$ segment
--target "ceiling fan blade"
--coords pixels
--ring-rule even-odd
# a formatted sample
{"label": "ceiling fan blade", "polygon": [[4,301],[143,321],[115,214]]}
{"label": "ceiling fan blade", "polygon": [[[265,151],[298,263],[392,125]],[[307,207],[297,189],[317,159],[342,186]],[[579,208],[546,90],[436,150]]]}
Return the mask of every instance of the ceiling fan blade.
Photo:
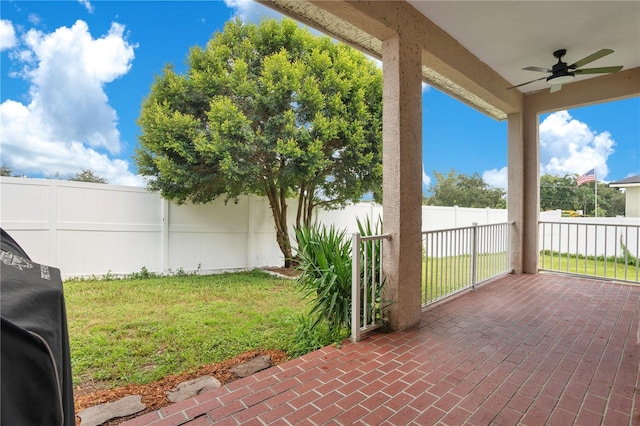
{"label": "ceiling fan blade", "polygon": [[550,69],[540,67],[530,66],[531,67],[526,67],[521,70],[525,70],[541,72],[545,72],[550,73],[553,71]]}
{"label": "ceiling fan blade", "polygon": [[601,58],[614,52],[613,50],[609,49],[601,49],[601,50],[590,55],[580,60],[573,64],[568,67],[569,69],[573,69],[581,67],[589,63]]}
{"label": "ceiling fan blade", "polygon": [[613,66],[609,67],[589,68],[583,69],[579,69],[572,71],[576,74],[590,74],[609,73],[613,73],[619,71],[624,67],[622,66]]}
{"label": "ceiling fan blade", "polygon": [[553,84],[555,85],[551,85],[550,92],[550,93],[554,93],[561,90],[562,86],[562,84]]}
{"label": "ceiling fan blade", "polygon": [[512,86],[507,88],[507,90],[510,89],[517,88],[534,82],[546,79],[548,77],[543,77],[523,83],[518,85]]}

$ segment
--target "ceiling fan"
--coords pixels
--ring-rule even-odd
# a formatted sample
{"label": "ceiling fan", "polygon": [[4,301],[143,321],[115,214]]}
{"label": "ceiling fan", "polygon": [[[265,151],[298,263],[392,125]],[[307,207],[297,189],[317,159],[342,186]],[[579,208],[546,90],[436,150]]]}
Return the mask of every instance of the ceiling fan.
{"label": "ceiling fan", "polygon": [[586,74],[600,74],[613,73],[621,70],[624,66],[615,66],[592,68],[579,68],[585,65],[610,54],[614,52],[612,49],[602,49],[570,65],[562,61],[562,57],[567,53],[566,49],[561,49],[554,52],[553,56],[559,60],[551,69],[532,66],[523,68],[523,70],[550,73],[551,75],[547,77],[543,77],[514,86],[507,88],[511,89],[519,87],[538,81],[545,79],[551,87],[550,93],[558,92],[561,89],[562,85],[571,81],[575,78],[575,75]]}

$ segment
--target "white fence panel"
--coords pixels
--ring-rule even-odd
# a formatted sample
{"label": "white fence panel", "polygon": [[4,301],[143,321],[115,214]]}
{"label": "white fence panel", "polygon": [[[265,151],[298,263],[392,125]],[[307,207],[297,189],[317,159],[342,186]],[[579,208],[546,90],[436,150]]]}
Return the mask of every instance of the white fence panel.
{"label": "white fence panel", "polygon": [[479,225],[483,225],[508,222],[508,213],[506,209],[472,208],[464,208],[456,206],[451,207],[439,206],[423,206],[422,215],[422,231],[446,229],[471,226],[474,222]]}
{"label": "white fence panel", "polygon": [[548,226],[539,226],[540,244],[540,250],[548,250],[553,252],[578,254],[585,256],[610,256],[621,252],[620,242],[623,242],[635,257],[640,256],[637,249],[640,245],[636,231],[628,232],[626,225],[640,227],[640,218],[612,217],[587,218],[581,217],[562,217],[560,210],[540,213],[540,222]]}
{"label": "white fence panel", "polygon": [[343,209],[333,210],[332,211],[320,210],[317,216],[317,221],[326,224],[332,224],[338,229],[345,229],[348,235],[359,231],[357,220],[363,221],[369,217],[373,226],[377,222],[378,218],[382,218],[382,206],[374,203],[358,203],[360,204],[350,205]]}
{"label": "white fence panel", "polygon": [[169,268],[173,270],[180,268],[187,270],[196,270],[199,265],[204,272],[219,269],[233,269],[246,267],[246,257],[248,226],[248,217],[247,200],[243,199],[236,202],[230,201],[225,205],[224,200],[219,199],[207,205],[179,205],[169,204]]}
{"label": "white fence panel", "polygon": [[0,192],[0,220],[3,228],[10,233],[33,259],[41,263],[53,265],[49,256],[50,246],[55,252],[55,240],[53,240],[55,232],[56,210],[52,210],[50,206],[55,205],[56,201],[50,198],[57,192],[52,190],[52,185],[50,181],[33,179],[27,186],[19,184],[27,179],[9,178],[2,177],[0,181],[2,184]]}
{"label": "white fence panel", "polygon": [[[139,271],[144,267],[151,272],[175,271],[180,268],[190,272],[200,268],[201,273],[269,266],[282,266],[284,260],[276,241],[272,214],[267,199],[253,196],[244,196],[226,203],[221,199],[205,205],[177,205],[162,199],[159,194],[149,192],[142,188],[53,180],[0,177],[0,225],[14,237],[35,261],[60,268],[64,277],[113,274],[121,275]],[[507,210],[475,209],[424,206],[423,211],[423,230],[503,222],[507,219]],[[339,210],[318,212],[317,221],[343,229],[349,233],[358,231],[356,218],[377,220],[382,214],[382,206],[372,203],[361,203]],[[291,228],[295,222],[296,200],[289,200],[288,219]]]}
{"label": "white fence panel", "polygon": [[162,271],[162,199],[156,195],[139,188],[120,187],[98,184],[87,184],[59,181],[57,187],[57,209],[56,240],[55,251],[48,253],[62,271],[72,271],[73,275],[84,275],[112,273],[121,274],[140,270],[143,266],[152,271]]}
{"label": "white fence panel", "polygon": [[51,180],[12,178],[2,178],[0,205],[0,220],[3,228],[11,234],[35,261],[60,268],[64,275],[103,275],[109,272],[119,274],[139,271],[143,266],[152,271],[162,271],[162,198],[140,188]]}

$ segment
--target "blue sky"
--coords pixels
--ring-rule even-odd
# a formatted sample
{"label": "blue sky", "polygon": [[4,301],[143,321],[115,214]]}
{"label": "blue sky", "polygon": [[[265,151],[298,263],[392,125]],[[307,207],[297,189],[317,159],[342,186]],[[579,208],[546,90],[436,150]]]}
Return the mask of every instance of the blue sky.
{"label": "blue sky", "polygon": [[[165,63],[172,63],[178,72],[184,72],[189,48],[196,45],[202,46],[234,16],[255,23],[265,16],[279,18],[279,14],[249,0],[202,1],[0,1],[0,33],[1,62],[0,149],[1,161],[18,174],[34,177],[71,176],[83,169],[90,169],[113,184],[140,186],[144,185],[133,160],[139,130],[136,124],[142,100],[148,95],[155,76],[161,73]],[[640,174],[640,98],[548,114],[541,117],[541,171],[562,176],[568,173],[581,174],[596,166],[599,180],[613,181]],[[478,173],[494,186],[506,188],[506,122],[498,122],[432,88],[423,89],[423,181],[425,191],[433,178],[433,170],[446,174],[451,169],[467,174]]]}

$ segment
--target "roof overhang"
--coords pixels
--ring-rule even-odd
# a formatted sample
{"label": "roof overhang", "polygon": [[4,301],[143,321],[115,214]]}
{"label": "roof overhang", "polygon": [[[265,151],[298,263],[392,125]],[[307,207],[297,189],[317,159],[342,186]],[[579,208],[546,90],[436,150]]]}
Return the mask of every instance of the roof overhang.
{"label": "roof overhang", "polygon": [[640,183],[628,183],[624,184],[618,183],[610,183],[609,186],[611,187],[620,188],[639,187],[640,187]]}
{"label": "roof overhang", "polygon": [[[636,96],[640,95],[640,71],[635,56],[628,62],[635,67],[616,73],[564,85],[560,96],[542,90],[524,93],[519,90],[507,90],[512,84],[493,68],[494,63],[485,63],[473,54],[472,50],[478,50],[478,45],[471,46],[471,50],[457,40],[469,40],[469,34],[449,34],[424,14],[405,1],[283,0],[257,0],[276,10],[351,46],[377,59],[382,59],[382,42],[396,34],[410,38],[419,44],[422,50],[422,73],[424,82],[498,120],[504,120],[510,114],[522,112],[526,101],[527,107],[537,112],[546,112]],[[520,19],[522,25],[529,25],[522,16],[498,16],[484,25],[494,25],[496,19]],[[499,53],[501,49],[510,40],[498,39],[493,40],[490,47]],[[551,7],[553,2],[523,2],[522,5],[536,3],[538,8]],[[436,2],[438,8],[449,7]],[[449,16],[452,22],[456,20],[456,16]],[[489,7],[495,7],[495,2],[490,2]],[[442,13],[437,17],[442,22]],[[574,13],[581,13],[579,7]],[[540,31],[551,30],[542,27]],[[477,5],[481,2],[471,2]],[[478,17],[477,21],[485,18]]]}
{"label": "roof overhang", "polygon": [[416,11],[410,4],[400,1],[368,2],[278,0],[260,0],[260,2],[355,48],[377,59],[382,59],[382,41],[396,34],[404,34],[412,37],[422,46],[422,75],[426,83],[450,95],[499,120],[506,120],[507,114],[519,111],[522,105],[522,93],[503,89],[511,84],[472,54],[452,37],[424,16]]}

